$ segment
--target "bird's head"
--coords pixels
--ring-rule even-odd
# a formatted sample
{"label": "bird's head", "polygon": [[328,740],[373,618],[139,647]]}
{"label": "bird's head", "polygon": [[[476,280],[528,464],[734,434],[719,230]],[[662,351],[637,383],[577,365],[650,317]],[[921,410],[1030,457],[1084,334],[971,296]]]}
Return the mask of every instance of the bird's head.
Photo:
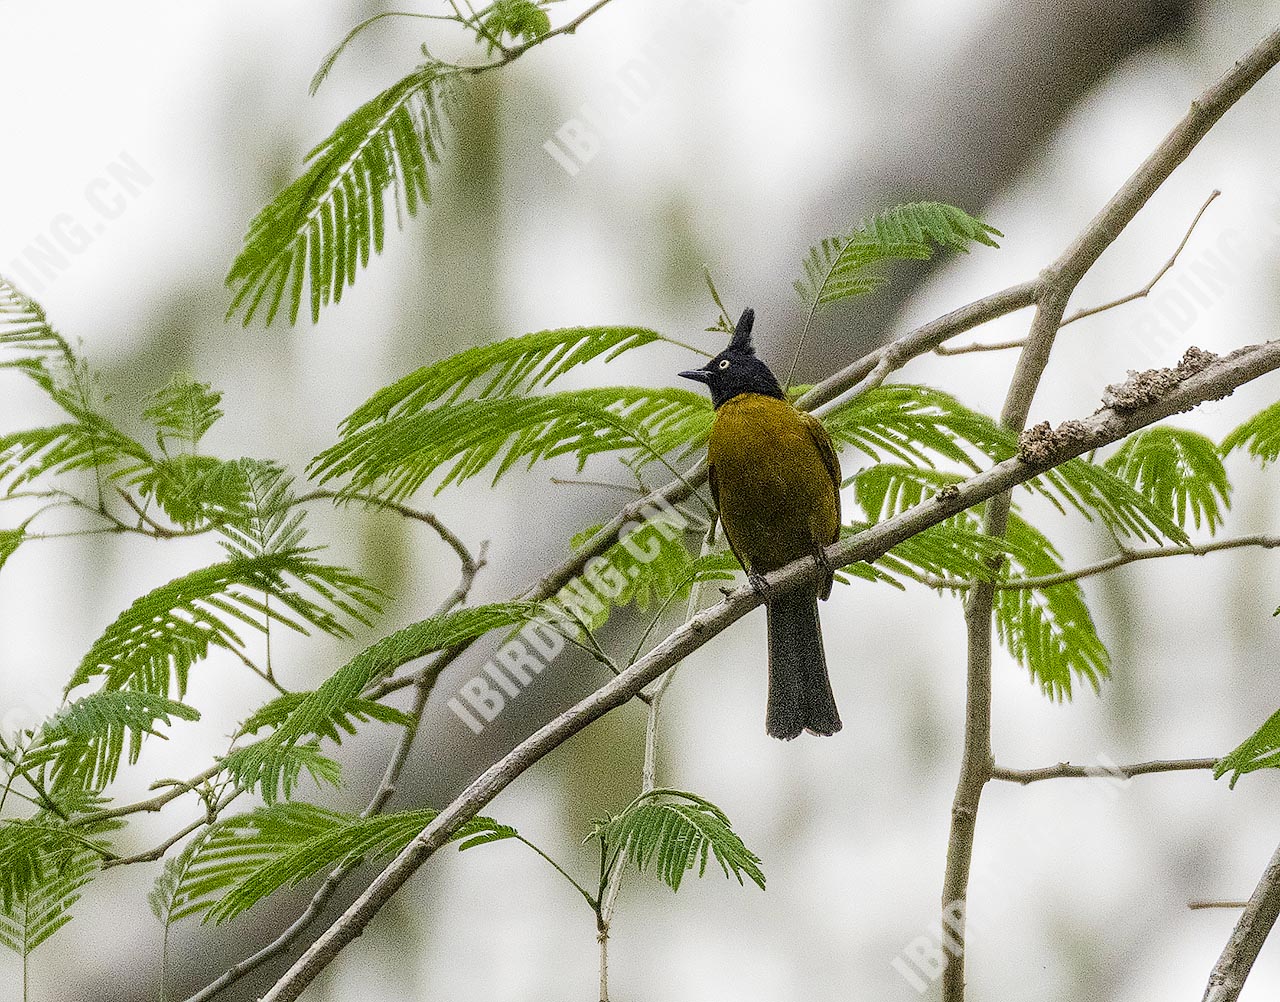
{"label": "bird's head", "polygon": [[716,408],[739,394],[754,393],[785,400],[784,394],[777,380],[767,366],[755,356],[751,335],[754,319],[754,311],[748,307],[742,314],[729,345],[702,368],[680,372],[679,376],[706,384],[710,392],[713,404]]}

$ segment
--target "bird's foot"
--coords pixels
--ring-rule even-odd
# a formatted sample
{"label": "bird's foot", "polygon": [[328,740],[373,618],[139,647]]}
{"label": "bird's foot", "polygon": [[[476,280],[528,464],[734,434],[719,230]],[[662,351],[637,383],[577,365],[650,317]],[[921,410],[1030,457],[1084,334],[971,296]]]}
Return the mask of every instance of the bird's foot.
{"label": "bird's foot", "polygon": [[825,548],[819,546],[814,549],[814,559],[816,564],[820,568],[828,575],[834,575],[836,568],[826,554]]}
{"label": "bird's foot", "polygon": [[770,592],[771,587],[765,578],[761,575],[754,572],[748,573],[748,580],[752,588],[756,595],[762,598],[767,598]]}

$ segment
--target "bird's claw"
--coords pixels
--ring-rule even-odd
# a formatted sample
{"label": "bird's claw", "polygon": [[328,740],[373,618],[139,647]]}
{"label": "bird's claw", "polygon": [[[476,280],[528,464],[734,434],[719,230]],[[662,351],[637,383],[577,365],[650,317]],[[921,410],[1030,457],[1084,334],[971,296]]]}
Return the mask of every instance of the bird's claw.
{"label": "bird's claw", "polygon": [[825,548],[817,547],[814,552],[815,563],[828,575],[834,575],[836,569],[826,554]]}
{"label": "bird's claw", "polygon": [[748,580],[752,588],[756,595],[762,598],[767,598],[770,591],[770,586],[766,579],[761,575],[754,572],[748,573]]}

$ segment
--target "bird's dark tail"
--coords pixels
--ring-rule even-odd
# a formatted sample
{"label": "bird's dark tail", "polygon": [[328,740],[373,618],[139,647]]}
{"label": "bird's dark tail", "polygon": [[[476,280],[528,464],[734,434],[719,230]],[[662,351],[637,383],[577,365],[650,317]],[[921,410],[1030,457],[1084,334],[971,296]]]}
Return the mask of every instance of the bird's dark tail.
{"label": "bird's dark tail", "polygon": [[788,741],[806,730],[819,735],[832,735],[842,728],[829,681],[822,640],[815,592],[804,588],[771,597],[768,603],[769,685],[766,727],[768,735]]}

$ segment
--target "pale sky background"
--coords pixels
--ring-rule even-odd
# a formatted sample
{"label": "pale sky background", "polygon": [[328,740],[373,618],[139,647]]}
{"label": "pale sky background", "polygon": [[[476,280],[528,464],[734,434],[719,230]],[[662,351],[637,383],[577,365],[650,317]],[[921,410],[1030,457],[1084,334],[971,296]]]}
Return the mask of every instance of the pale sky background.
{"label": "pale sky background", "polygon": [[[770,4],[762,0],[617,0],[573,36],[553,40],[476,88],[497,153],[456,140],[434,177],[436,204],[405,227],[315,328],[225,325],[224,277],[252,215],[299,170],[303,155],[359,103],[412,68],[423,37],[442,53],[462,54],[451,28],[391,21],[357,42],[315,100],[306,87],[323,54],[358,20],[383,8],[371,3],[0,1],[0,73],[7,155],[0,160],[0,272],[23,284],[22,259],[62,227],[83,227],[86,245],[33,291],[62,333],[80,340],[126,422],[142,396],[183,370],[224,389],[226,417],[206,442],[218,455],[278,457],[299,471],[376,387],[461,347],[552,327],[635,322],[717,350],[699,269],[708,264],[732,311],[754,305],[766,357],[784,359],[797,312],[791,285],[806,247],[891,203],[846,200],[900,144],[928,142],[918,111],[955,94],[928,91],[958,65],[981,87],[988,34],[1006,15],[998,1]],[[768,893],[711,875],[674,894],[648,877],[627,881],[613,930],[611,980],[616,999],[789,1002],[819,998],[912,1002],[921,997],[891,963],[935,921],[962,723],[963,627],[956,600],[855,582],[821,609],[843,729],[838,738],[777,743],[763,736],[764,616],[756,613],[709,644],[683,668],[665,704],[660,782],[697,792],[723,807],[766,866]],[[1247,897],[1280,836],[1275,774],[1249,775],[1234,790],[1196,774],[987,787],[978,826],[969,970],[972,1000],[1196,1001],[1236,914],[1186,909],[1189,899]],[[1116,678],[1054,705],[1001,650],[994,668],[996,759],[1010,767],[1224,755],[1280,706],[1280,565],[1265,552],[1151,561],[1085,584]],[[1152,298],[1069,328],[1056,348],[1031,420],[1086,416],[1127,369],[1172,364],[1189,344],[1221,352],[1273,336],[1280,228],[1275,74],[1234,108],[1083,283],[1077,306],[1140,288],[1168,256],[1211,190],[1223,191]],[[848,332],[855,344],[882,339],[1034,274],[1062,250],[1204,88],[1276,23],[1280,2],[1199,6],[1177,36],[1136,51],[1085,94],[989,205],[963,205],[1006,233],[1001,248],[951,258],[910,290],[890,330]],[[509,843],[435,858],[308,994],[307,999],[593,1000],[597,974],[593,916],[569,887],[525,848]],[[210,559],[211,544],[107,540],[27,546],[0,573],[0,725],[32,726],[56,708],[62,684],[94,638],[137,595]],[[589,819],[626,804],[638,789],[643,713],[627,706],[571,741],[515,783],[484,812],[517,828],[590,880]],[[550,484],[556,466],[418,499],[491,556],[473,599],[500,600],[524,588],[564,553],[569,535],[604,518],[617,495]],[[158,867],[115,869],[86,890],[72,923],[32,958],[33,999],[156,999],[161,933],[144,900]],[[483,644],[439,683],[400,805],[443,804],[465,779],[602,678],[568,653],[480,740],[443,707],[491,649]],[[396,591],[383,633],[417,619],[454,586],[455,565],[437,538],[388,521],[315,515],[315,537]],[[121,799],[138,795],[152,778],[197,772],[265,691],[230,660],[197,667],[189,696],[206,718],[157,743],[118,785]],[[659,83],[651,97],[613,121],[594,158],[570,178],[541,145],[638,59]],[[290,902],[214,931],[187,922],[174,934],[187,995],[292,918]],[[917,359],[894,378],[939,386],[991,414],[1000,410],[1013,354]],[[1224,536],[1276,530],[1275,473],[1232,458],[1237,497]],[[1177,421],[1217,438],[1277,397],[1272,376]],[[687,354],[657,346],[574,378],[673,385]],[[373,634],[347,644],[285,642],[277,653],[297,688],[313,687]],[[348,789],[325,801],[360,809],[376,782],[387,733],[344,745]],[[1099,529],[1028,506],[1074,567],[1109,552]],[[46,407],[14,378],[0,379],[0,429],[44,420]],[[134,823],[124,845],[145,849],[193,818],[191,804]],[[1280,946],[1264,949],[1243,999],[1261,1002],[1280,993]],[[0,1001],[21,998],[17,961],[0,955]],[[984,341],[1021,335],[1029,312],[977,331]],[[1055,4],[1020,4],[1052,36]],[[111,193],[127,196],[112,219],[94,207]],[[809,353],[809,377],[842,363]],[[1227,276],[1212,292],[1196,277],[1215,267]],[[846,451],[846,475],[867,461]],[[620,479],[608,461],[592,474]]]}

